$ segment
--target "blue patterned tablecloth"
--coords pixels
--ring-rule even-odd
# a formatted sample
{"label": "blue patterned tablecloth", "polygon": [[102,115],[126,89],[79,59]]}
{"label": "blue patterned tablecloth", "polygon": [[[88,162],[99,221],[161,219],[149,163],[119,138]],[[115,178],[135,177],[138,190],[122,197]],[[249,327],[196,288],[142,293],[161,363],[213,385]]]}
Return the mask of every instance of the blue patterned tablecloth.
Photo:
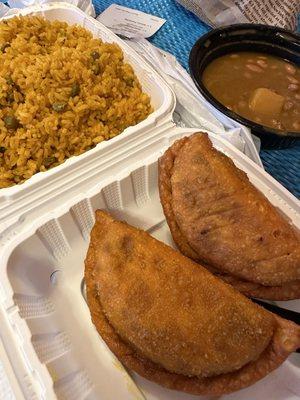
{"label": "blue patterned tablecloth", "polygon": [[[150,40],[155,45],[175,55],[184,67],[188,69],[188,58],[190,50],[196,40],[210,29],[208,26],[173,0],[118,0],[114,1],[106,0],[93,0],[97,15],[111,4],[116,3],[156,15],[166,19],[167,21],[163,26]],[[261,151],[261,157],[266,170],[296,196],[300,199],[300,140],[294,147],[286,149]]]}

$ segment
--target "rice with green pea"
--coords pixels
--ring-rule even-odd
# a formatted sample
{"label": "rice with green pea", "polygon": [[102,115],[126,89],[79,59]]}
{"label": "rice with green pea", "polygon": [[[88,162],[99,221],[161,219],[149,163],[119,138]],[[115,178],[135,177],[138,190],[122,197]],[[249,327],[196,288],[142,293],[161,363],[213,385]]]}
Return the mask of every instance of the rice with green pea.
{"label": "rice with green pea", "polygon": [[92,148],[103,140],[107,140],[117,135],[129,126],[134,125],[146,118],[152,111],[149,96],[143,92],[131,66],[123,61],[123,54],[118,45],[103,42],[99,39],[94,39],[91,33],[79,26],[72,26],[62,22],[50,22],[40,17],[17,17],[0,22],[0,189],[23,182],[37,172],[46,170],[60,164],[73,155],[78,155]]}

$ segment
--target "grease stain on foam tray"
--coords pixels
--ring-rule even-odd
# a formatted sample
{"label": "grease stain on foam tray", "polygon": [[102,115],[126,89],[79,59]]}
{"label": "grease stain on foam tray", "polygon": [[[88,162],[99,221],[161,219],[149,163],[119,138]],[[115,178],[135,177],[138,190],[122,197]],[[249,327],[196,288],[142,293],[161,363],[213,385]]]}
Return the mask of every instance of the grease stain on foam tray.
{"label": "grease stain on foam tray", "polygon": [[117,370],[121,372],[126,382],[126,385],[129,392],[134,395],[137,400],[146,400],[145,396],[142,393],[135,383],[134,383],[133,379],[125,368],[118,359],[115,358],[112,363],[113,363],[113,365]]}
{"label": "grease stain on foam tray", "polygon": [[48,368],[48,371],[53,381],[54,382],[58,380],[59,378],[59,376],[55,370],[50,366],[46,367]]}

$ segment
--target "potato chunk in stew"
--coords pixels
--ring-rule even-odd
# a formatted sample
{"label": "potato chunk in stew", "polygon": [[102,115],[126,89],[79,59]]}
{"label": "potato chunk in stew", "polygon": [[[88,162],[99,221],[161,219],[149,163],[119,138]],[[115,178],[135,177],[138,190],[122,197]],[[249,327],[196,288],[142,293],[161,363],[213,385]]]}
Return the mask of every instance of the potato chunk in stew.
{"label": "potato chunk in stew", "polygon": [[208,64],[202,75],[202,82],[211,95],[223,105],[237,114],[249,120],[271,128],[287,132],[296,132],[300,134],[300,67],[284,59],[268,54],[242,51],[218,57]]}
{"label": "potato chunk in stew", "polygon": [[253,94],[250,98],[249,103],[249,108],[260,117],[267,116],[272,116],[276,118],[278,117],[283,107],[284,101],[284,97],[267,88],[259,88],[254,90]]}

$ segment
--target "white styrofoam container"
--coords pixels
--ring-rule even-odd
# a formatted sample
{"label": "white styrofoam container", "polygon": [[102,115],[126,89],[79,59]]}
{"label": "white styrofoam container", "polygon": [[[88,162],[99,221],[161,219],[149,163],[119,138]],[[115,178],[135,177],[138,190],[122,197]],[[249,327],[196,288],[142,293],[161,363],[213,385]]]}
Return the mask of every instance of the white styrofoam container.
{"label": "white styrofoam container", "polygon": [[6,215],[6,208],[8,204],[12,205],[24,197],[29,198],[34,198],[34,192],[39,191],[43,187],[47,188],[53,182],[57,186],[59,179],[69,174],[70,170],[84,168],[85,164],[92,158],[103,157],[113,152],[117,152],[120,148],[124,150],[130,147],[137,142],[141,142],[146,138],[150,137],[154,128],[163,125],[167,122],[171,121],[172,111],[175,105],[175,97],[172,91],[156,71],[141,57],[129,46],[111,31],[99,22],[86,14],[78,8],[68,3],[53,3],[29,7],[22,9],[16,14],[5,17],[2,19],[8,19],[18,15],[39,15],[44,17],[49,20],[59,20],[64,21],[70,24],[77,24],[82,26],[91,32],[93,36],[101,39],[106,42],[113,42],[118,44],[121,48],[123,52],[125,61],[131,64],[145,92],[150,96],[152,106],[154,110],[145,120],[134,126],[128,127],[119,135],[107,141],[99,143],[94,149],[90,150],[79,156],[73,156],[60,165],[45,172],[41,172],[34,175],[22,184],[3,189],[0,189],[0,223]]}
{"label": "white styrofoam container", "polygon": [[[124,369],[108,349],[91,322],[89,310],[85,300],[83,276],[84,272],[84,261],[89,241],[89,233],[94,221],[94,210],[99,209],[109,209],[117,218],[127,220],[130,224],[144,229],[160,240],[172,245],[171,236],[160,205],[157,183],[157,160],[176,139],[194,133],[195,129],[173,127],[144,147],[135,149],[116,163],[112,160],[106,162],[106,166],[95,173],[85,169],[74,185],[65,193],[54,192],[48,201],[24,211],[15,225],[7,228],[0,238],[0,333],[7,356],[22,394],[22,399],[107,400],[131,399],[164,400],[192,400],[196,397],[162,388]],[[291,219],[296,226],[300,227],[299,205],[298,200],[253,162],[220,137],[210,133],[214,146],[232,158],[236,165],[247,173],[251,181],[277,206]],[[295,400],[300,398],[300,355],[293,354],[280,368],[261,381],[251,387],[227,396],[227,400],[266,400]],[[291,301],[288,306],[300,312],[300,301]],[[92,169],[99,170],[96,162]]]}

